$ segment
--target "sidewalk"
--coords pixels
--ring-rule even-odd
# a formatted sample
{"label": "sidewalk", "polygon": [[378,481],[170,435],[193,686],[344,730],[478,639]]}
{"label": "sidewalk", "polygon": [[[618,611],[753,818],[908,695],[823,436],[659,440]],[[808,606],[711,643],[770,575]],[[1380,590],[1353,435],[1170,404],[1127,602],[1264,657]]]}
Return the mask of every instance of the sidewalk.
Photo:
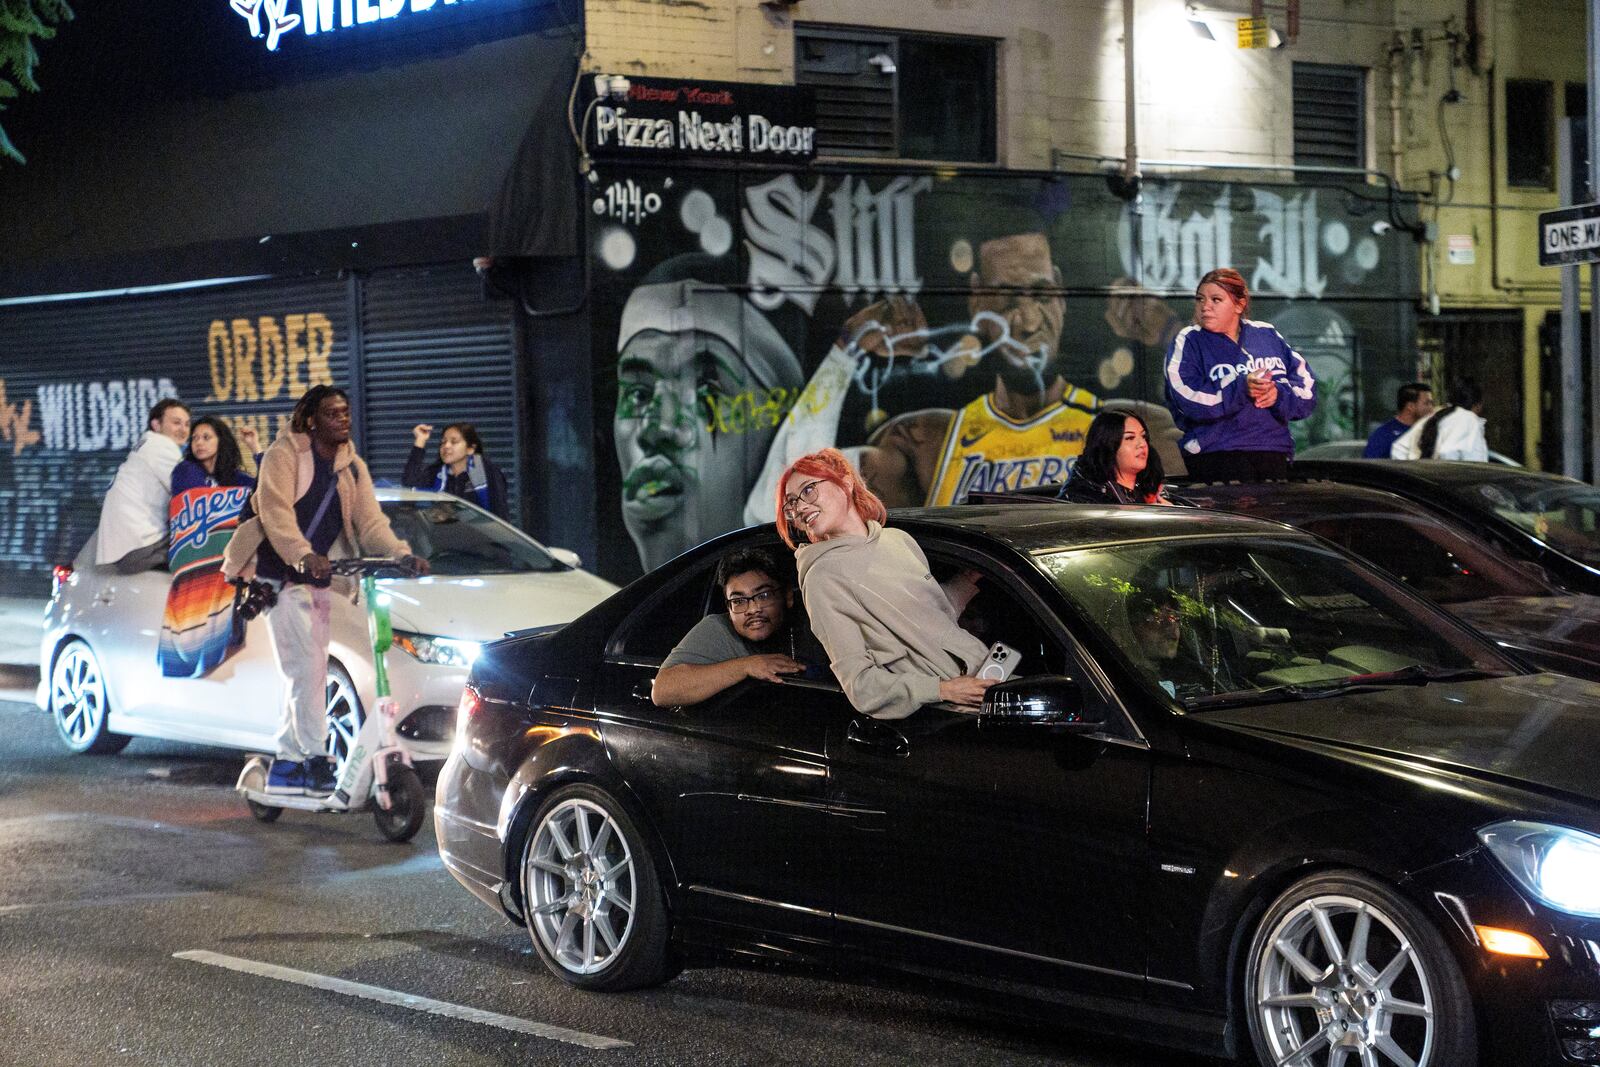
{"label": "sidewalk", "polygon": [[0,700],[11,700],[31,704],[34,698],[33,686],[37,678],[43,614],[45,601],[41,599],[0,597]]}

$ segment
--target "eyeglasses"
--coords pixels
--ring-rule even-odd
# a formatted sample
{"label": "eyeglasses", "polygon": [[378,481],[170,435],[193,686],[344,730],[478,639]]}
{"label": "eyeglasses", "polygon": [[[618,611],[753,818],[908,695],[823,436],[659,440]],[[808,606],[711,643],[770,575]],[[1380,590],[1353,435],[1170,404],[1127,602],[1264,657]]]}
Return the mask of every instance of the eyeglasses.
{"label": "eyeglasses", "polygon": [[757,592],[749,596],[736,596],[727,598],[728,611],[732,614],[742,614],[757,605],[764,605],[776,595],[777,591],[769,588]]}
{"label": "eyeglasses", "polygon": [[802,486],[797,494],[791,494],[784,497],[783,513],[786,518],[794,518],[795,512],[800,504],[815,504],[817,492],[822,480],[820,479],[809,482]]}
{"label": "eyeglasses", "polygon": [[1144,621],[1155,623],[1164,623],[1168,624],[1180,622],[1181,614],[1176,608],[1156,608],[1151,610],[1143,616]]}

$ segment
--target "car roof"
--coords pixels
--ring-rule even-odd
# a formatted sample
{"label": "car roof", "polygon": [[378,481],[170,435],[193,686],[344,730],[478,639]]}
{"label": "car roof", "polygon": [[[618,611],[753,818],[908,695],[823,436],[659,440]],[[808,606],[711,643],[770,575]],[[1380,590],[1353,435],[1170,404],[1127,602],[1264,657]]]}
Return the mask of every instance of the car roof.
{"label": "car roof", "polygon": [[1183,507],[1135,506],[1100,506],[1036,500],[1032,502],[981,504],[898,510],[890,512],[890,525],[969,533],[996,539],[1025,554],[1113,543],[1185,537],[1228,537],[1252,535],[1304,536],[1279,523],[1256,518]]}
{"label": "car roof", "polygon": [[1257,483],[1192,483],[1169,485],[1168,490],[1175,499],[1185,501],[1214,501],[1216,506],[1228,508],[1257,503],[1282,504],[1292,510],[1319,517],[1337,515],[1355,508],[1430,517],[1431,512],[1406,498],[1380,488],[1319,479],[1296,481],[1277,481]]}
{"label": "car roof", "polygon": [[1382,484],[1429,484],[1447,488],[1464,487],[1494,482],[1532,478],[1556,481],[1571,481],[1557,474],[1501,464],[1443,460],[1330,460],[1308,459],[1295,462],[1291,467],[1291,477],[1324,478]]}
{"label": "car roof", "polygon": [[454,495],[449,493],[392,486],[375,486],[375,495],[379,501],[405,501],[409,500],[426,501],[448,500],[460,503],[467,503]]}

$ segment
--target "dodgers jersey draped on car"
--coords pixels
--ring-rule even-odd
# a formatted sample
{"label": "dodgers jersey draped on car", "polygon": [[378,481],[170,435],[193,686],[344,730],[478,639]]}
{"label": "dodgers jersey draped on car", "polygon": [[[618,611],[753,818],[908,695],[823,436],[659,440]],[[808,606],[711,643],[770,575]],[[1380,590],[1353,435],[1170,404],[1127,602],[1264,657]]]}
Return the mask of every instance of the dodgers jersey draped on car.
{"label": "dodgers jersey draped on car", "polygon": [[947,431],[936,476],[931,483],[928,506],[939,506],[962,502],[970,491],[1008,491],[1064,481],[1070,472],[1074,458],[1081,453],[1088,428],[1100,406],[1098,398],[1076,387],[1069,387],[1062,400],[1023,422],[1014,421],[996,410],[988,393],[959,410]]}
{"label": "dodgers jersey draped on car", "polygon": [[[1177,425],[1184,433],[1180,445],[1186,453],[1245,451],[1294,453],[1288,422],[1308,417],[1315,407],[1315,381],[1303,356],[1294,351],[1271,324],[1241,319],[1237,344],[1228,336],[1191,325],[1176,335],[1166,359],[1166,394]],[[1247,375],[1260,371],[1269,372],[1278,388],[1277,400],[1271,408],[1256,408],[1248,391]]]}

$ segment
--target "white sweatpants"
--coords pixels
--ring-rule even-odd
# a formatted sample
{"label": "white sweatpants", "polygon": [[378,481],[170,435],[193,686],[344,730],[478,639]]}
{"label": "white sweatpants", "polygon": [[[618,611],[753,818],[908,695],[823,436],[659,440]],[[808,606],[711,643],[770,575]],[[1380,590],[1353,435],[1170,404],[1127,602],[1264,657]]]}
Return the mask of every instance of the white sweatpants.
{"label": "white sweatpants", "polygon": [[326,683],[330,630],[331,590],[297,583],[285,583],[279,592],[277,603],[266,615],[277,664],[286,684],[285,702],[276,739],[278,758],[300,762],[327,754]]}

